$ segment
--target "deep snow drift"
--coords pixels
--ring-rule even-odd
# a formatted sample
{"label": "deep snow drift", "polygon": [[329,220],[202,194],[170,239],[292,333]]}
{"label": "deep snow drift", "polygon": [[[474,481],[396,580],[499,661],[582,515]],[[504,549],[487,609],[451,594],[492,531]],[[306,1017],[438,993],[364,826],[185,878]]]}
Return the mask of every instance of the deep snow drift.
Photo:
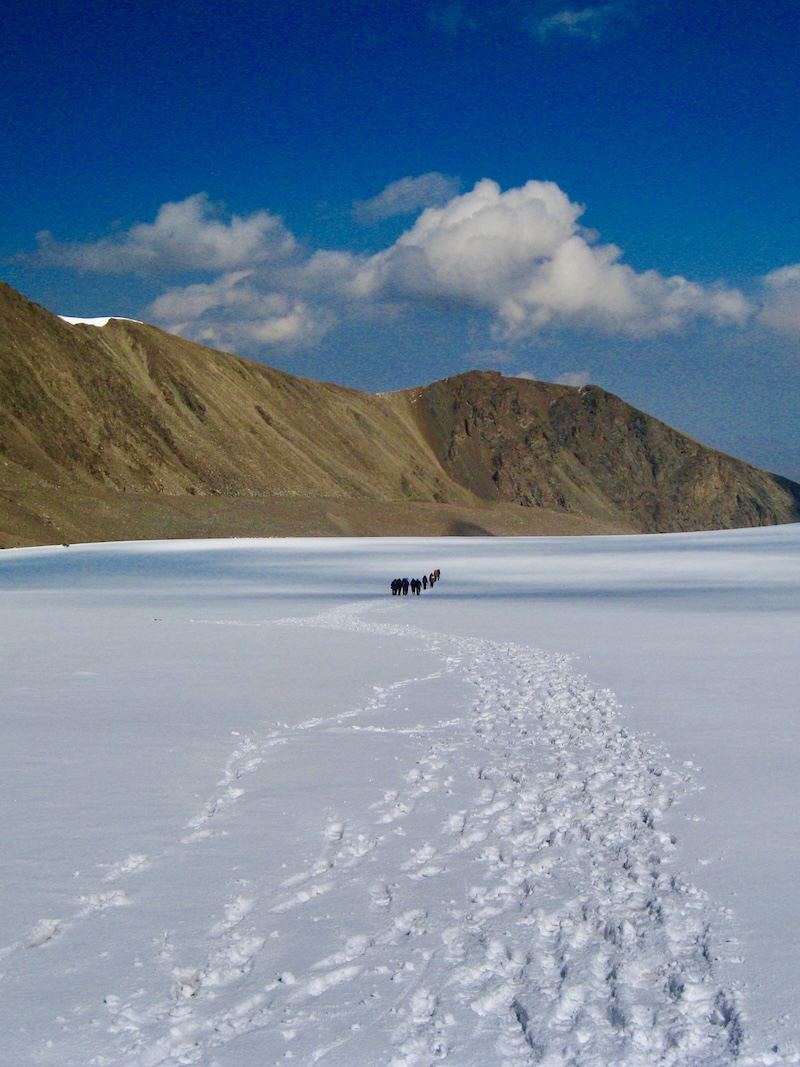
{"label": "deep snow drift", "polygon": [[[9,551],[0,554],[4,695],[0,721],[2,893],[0,912],[0,1063],[11,1065],[303,1064],[376,1065],[694,1065],[800,1063],[799,840],[796,820],[800,734],[794,661],[800,635],[800,527],[728,533],[585,539],[290,540],[130,544]],[[438,567],[443,581],[420,597],[391,597],[388,582]]]}

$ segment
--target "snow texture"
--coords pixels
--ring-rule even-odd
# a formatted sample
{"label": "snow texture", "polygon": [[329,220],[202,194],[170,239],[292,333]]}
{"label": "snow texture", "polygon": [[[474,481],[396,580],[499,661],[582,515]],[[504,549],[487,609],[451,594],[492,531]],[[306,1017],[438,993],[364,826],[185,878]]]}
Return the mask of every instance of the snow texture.
{"label": "snow texture", "polygon": [[[796,778],[800,741],[792,659],[800,629],[800,530],[794,527],[732,533],[624,538],[172,542],[7,551],[0,556],[5,697],[0,715],[3,882],[0,915],[0,1064],[95,1067],[194,1064],[223,1067],[275,1064],[608,1067],[756,1065],[800,1063]],[[391,597],[389,580],[442,567],[442,581],[420,597]]]}

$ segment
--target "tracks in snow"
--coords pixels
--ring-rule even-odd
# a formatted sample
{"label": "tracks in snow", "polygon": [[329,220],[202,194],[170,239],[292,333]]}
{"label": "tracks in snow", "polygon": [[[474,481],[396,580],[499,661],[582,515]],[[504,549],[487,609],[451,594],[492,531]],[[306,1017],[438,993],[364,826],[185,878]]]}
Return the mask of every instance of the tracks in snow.
{"label": "tracks in snow", "polygon": [[[115,1051],[92,1062],[155,1067],[161,1064],[261,1064],[285,1062],[419,1067],[448,1059],[462,1067],[494,1064],[653,1067],[778,1062],[778,1056],[746,1057],[742,1022],[734,997],[715,977],[713,926],[719,916],[706,898],[670,868],[675,839],[661,828],[662,817],[692,782],[669,768],[662,755],[625,730],[610,693],[596,691],[569,670],[569,659],[510,644],[424,633],[414,627],[373,623],[352,607],[282,624],[362,631],[424,644],[441,659],[440,675],[468,680],[474,701],[443,718],[422,709],[416,726],[398,725],[389,712],[403,700],[413,703],[417,678],[378,690],[365,706],[241,740],[226,762],[218,788],[189,821],[175,851],[199,846],[220,833],[236,834],[237,803],[303,731],[402,732],[416,745],[416,756],[393,787],[378,791],[370,809],[344,814],[332,809],[319,831],[318,859],[275,882],[265,875],[243,882],[222,902],[195,962],[177,964],[174,945],[161,947],[170,983],[129,1000],[109,995],[107,1029]],[[117,886],[150,865],[146,856],[133,855],[110,868],[105,880]],[[137,901],[115,887],[77,910],[72,923],[88,919],[92,907]],[[70,925],[44,919],[28,943],[41,945]],[[368,721],[386,711],[386,724]]]}

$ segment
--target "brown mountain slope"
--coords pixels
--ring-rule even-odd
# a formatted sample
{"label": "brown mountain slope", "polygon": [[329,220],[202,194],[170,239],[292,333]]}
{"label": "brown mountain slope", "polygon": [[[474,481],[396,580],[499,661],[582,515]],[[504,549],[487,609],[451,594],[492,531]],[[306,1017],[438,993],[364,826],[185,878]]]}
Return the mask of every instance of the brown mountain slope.
{"label": "brown mountain slope", "polygon": [[794,521],[800,516],[800,487],[707,449],[597,388],[581,390],[474,372],[418,389],[375,396],[338,386],[306,380],[227,354],[216,352],[140,323],[114,319],[103,327],[69,325],[0,282],[0,545],[148,537],[292,534],[576,533],[708,528]]}
{"label": "brown mountain slope", "polygon": [[594,385],[579,389],[505,377],[493,372],[474,372],[428,386],[420,396],[425,422],[442,469],[485,501],[505,501],[626,522],[644,532],[658,532],[747,527],[800,520],[800,486],[706,447]]}

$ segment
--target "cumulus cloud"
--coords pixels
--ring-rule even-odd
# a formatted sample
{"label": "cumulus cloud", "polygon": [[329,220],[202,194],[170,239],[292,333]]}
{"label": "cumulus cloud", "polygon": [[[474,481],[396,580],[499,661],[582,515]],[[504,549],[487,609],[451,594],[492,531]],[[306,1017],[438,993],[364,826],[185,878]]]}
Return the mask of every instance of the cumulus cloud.
{"label": "cumulus cloud", "polygon": [[281,344],[291,347],[316,344],[333,323],[323,308],[312,308],[299,296],[265,288],[264,280],[254,271],[227,272],[212,282],[172,288],[153,302],[150,309],[153,318],[170,331],[213,347],[250,349],[268,345]]}
{"label": "cumulus cloud", "polygon": [[437,172],[432,172],[416,177],[405,177],[388,185],[380,194],[369,200],[354,202],[354,216],[363,223],[372,223],[391,217],[416,213],[429,206],[437,206],[445,203],[460,191],[460,182],[457,178],[449,177]]}
{"label": "cumulus cloud", "polygon": [[[708,286],[653,271],[637,272],[623,262],[621,250],[580,225],[584,209],[552,182],[532,181],[504,192],[492,179],[480,180],[471,191],[457,195],[443,175],[431,174],[394,183],[367,204],[374,213],[398,213],[435,196],[445,201],[426,208],[392,245],[372,255],[301,247],[280,218],[263,209],[245,217],[227,214],[203,193],[161,207],[153,223],[139,223],[125,232],[92,243],[60,243],[49,237],[41,239],[39,261],[85,271],[172,275],[176,283],[155,300],[145,316],[167,329],[213,346],[254,353],[269,345],[310,346],[342,322],[388,320],[416,306],[433,306],[449,312],[472,311],[490,325],[493,344],[514,345],[546,328],[588,328],[643,337],[681,329],[699,317],[722,325],[743,324],[755,311],[740,291],[721,284]],[[774,324],[796,321],[798,268],[787,268],[767,279],[772,301],[762,313]]]}
{"label": "cumulus cloud", "polygon": [[123,233],[93,242],[57,242],[47,230],[37,235],[39,247],[36,259],[44,265],[64,267],[83,272],[155,274],[197,270],[208,271],[226,271],[287,257],[295,251],[295,240],[279,218],[264,210],[256,212],[246,218],[235,215],[226,216],[223,207],[211,203],[206,193],[198,193],[182,201],[166,203],[160,208],[153,223],[138,223]]}
{"label": "cumulus cloud", "polygon": [[763,286],[764,297],[762,307],[758,317],[759,321],[777,332],[792,335],[800,334],[800,263],[775,270],[764,277]]}
{"label": "cumulus cloud", "polygon": [[694,317],[706,317],[720,323],[742,323],[752,311],[741,292],[723,286],[705,287],[678,276],[667,279],[655,271],[640,273],[620,262],[621,252],[614,244],[600,244],[577,222],[584,211],[553,182],[530,181],[523,187],[502,192],[497,183],[485,178],[469,192],[453,198],[442,208],[428,208],[392,247],[371,257],[359,267],[355,283],[364,295],[470,307],[490,313],[495,320],[497,336],[513,339],[529,335],[551,324],[586,326],[645,336],[679,329]]}

